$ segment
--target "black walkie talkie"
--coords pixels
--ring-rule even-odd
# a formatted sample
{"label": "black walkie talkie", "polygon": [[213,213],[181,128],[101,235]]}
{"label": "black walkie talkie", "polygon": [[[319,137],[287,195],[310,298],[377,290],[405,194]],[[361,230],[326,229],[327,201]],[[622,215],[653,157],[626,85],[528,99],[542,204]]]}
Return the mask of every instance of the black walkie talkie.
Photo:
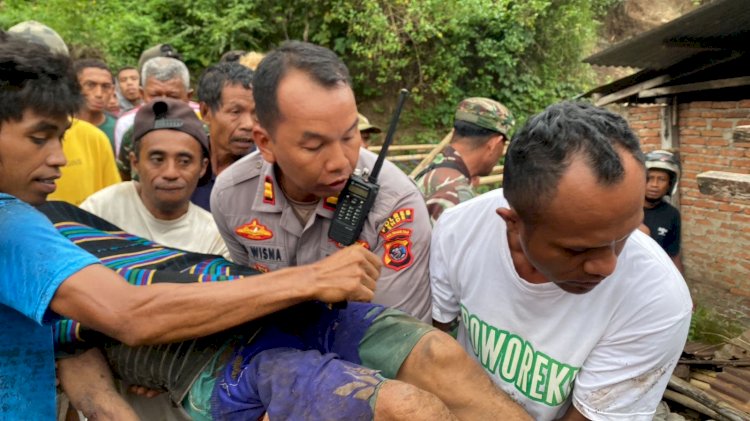
{"label": "black walkie talkie", "polygon": [[379,190],[377,179],[393,138],[403,105],[410,92],[405,89],[401,89],[397,106],[392,117],[388,131],[382,147],[375,164],[366,180],[367,174],[352,174],[344,188],[339,195],[336,209],[328,233],[329,238],[345,246],[353,244],[359,237]]}

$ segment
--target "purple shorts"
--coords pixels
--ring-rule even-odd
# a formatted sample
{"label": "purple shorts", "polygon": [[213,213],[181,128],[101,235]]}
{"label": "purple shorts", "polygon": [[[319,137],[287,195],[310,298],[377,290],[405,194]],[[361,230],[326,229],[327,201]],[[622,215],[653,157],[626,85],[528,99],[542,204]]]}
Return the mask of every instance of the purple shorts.
{"label": "purple shorts", "polygon": [[266,411],[271,419],[296,420],[314,419],[371,420],[377,391],[385,379],[375,370],[362,367],[358,351],[360,342],[376,317],[386,309],[380,305],[349,302],[347,309],[330,310],[322,304],[301,313],[295,320],[291,320],[288,312],[284,319],[265,324],[261,331],[246,344],[239,345],[216,382],[211,400],[211,412],[214,420],[258,420]]}

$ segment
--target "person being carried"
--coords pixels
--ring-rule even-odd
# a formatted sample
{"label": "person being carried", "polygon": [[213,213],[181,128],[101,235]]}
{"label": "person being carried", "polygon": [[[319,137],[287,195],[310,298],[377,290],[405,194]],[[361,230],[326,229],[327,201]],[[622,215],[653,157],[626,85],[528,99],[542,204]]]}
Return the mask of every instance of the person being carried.
{"label": "person being carried", "polygon": [[681,225],[680,212],[666,200],[666,195],[672,197],[677,191],[677,187],[680,176],[680,166],[674,154],[668,151],[658,150],[647,154],[645,163],[647,170],[646,192],[643,205],[644,211],[644,225],[648,227],[650,236],[665,250],[679,270],[684,274],[684,270],[680,253]]}
{"label": "person being carried", "polygon": [[511,141],[505,160],[503,189],[495,190],[446,211],[435,225],[430,262],[434,324],[443,328],[460,319],[458,338],[466,350],[475,356],[495,382],[537,420],[651,420],[682,351],[690,324],[692,303],[685,281],[662,249],[637,228],[643,219],[646,168],[638,139],[621,116],[589,104],[565,102],[551,106],[529,120]]}
{"label": "person being carried", "polygon": [[201,122],[190,107],[184,101],[162,98],[143,105],[137,112],[134,125],[134,142],[130,165],[139,176],[137,181],[128,181],[111,186],[94,194],[81,204],[82,208],[118,226],[128,232],[166,246],[198,253],[222,255],[229,258],[228,251],[210,213],[189,201],[197,185],[208,183],[208,140]]}
{"label": "person being carried", "polygon": [[444,210],[470,199],[476,195],[472,185],[472,178],[490,175],[502,156],[509,137],[509,132],[514,124],[514,118],[508,109],[498,102],[488,98],[468,98],[461,102],[456,110],[453,133],[450,143],[425,169],[415,176],[415,181],[423,195],[433,224],[440,216]]}
{"label": "person being carried", "polygon": [[[237,161],[219,175],[211,197],[211,210],[234,262],[264,271],[313,262],[333,253],[342,246],[328,238],[328,232],[340,192],[353,172],[372,168],[377,156],[361,147],[356,104],[347,67],[331,50],[308,43],[290,42],[269,53],[262,61],[253,78],[253,93],[258,121],[253,128],[253,137],[258,150]],[[426,322],[430,319],[429,279],[427,270],[431,227],[423,199],[411,180],[393,164],[386,161],[379,176],[380,189],[357,242],[381,257],[383,268],[373,302],[400,309]]]}

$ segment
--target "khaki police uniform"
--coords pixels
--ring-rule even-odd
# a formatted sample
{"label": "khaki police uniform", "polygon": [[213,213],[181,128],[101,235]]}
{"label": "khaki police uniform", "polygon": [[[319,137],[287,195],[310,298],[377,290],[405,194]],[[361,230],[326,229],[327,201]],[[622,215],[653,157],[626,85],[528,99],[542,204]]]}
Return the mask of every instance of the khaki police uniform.
{"label": "khaki police uniform", "polygon": [[[220,231],[235,262],[262,271],[271,271],[287,267],[316,262],[337,251],[341,246],[327,237],[338,197],[330,197],[320,201],[306,225],[302,226],[276,180],[273,165],[264,160],[257,151],[236,162],[218,176],[211,197],[211,209]],[[402,310],[426,322],[431,321],[431,304],[428,268],[431,231],[429,216],[420,192],[409,178],[391,162],[385,162],[379,176],[380,190],[358,241],[381,258],[383,269],[377,283],[373,302]],[[371,169],[377,158],[375,154],[361,148],[357,169]]]}

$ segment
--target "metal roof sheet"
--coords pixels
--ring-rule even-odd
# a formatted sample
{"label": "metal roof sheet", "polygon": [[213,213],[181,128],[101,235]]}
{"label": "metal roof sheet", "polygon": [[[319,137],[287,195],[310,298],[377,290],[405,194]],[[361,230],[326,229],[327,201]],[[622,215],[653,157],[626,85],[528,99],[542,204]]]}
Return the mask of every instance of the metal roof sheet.
{"label": "metal roof sheet", "polygon": [[750,0],[716,0],[665,24],[588,57],[583,61],[594,65],[611,66],[623,66],[654,70],[664,69],[702,53],[714,51],[750,51]]}

